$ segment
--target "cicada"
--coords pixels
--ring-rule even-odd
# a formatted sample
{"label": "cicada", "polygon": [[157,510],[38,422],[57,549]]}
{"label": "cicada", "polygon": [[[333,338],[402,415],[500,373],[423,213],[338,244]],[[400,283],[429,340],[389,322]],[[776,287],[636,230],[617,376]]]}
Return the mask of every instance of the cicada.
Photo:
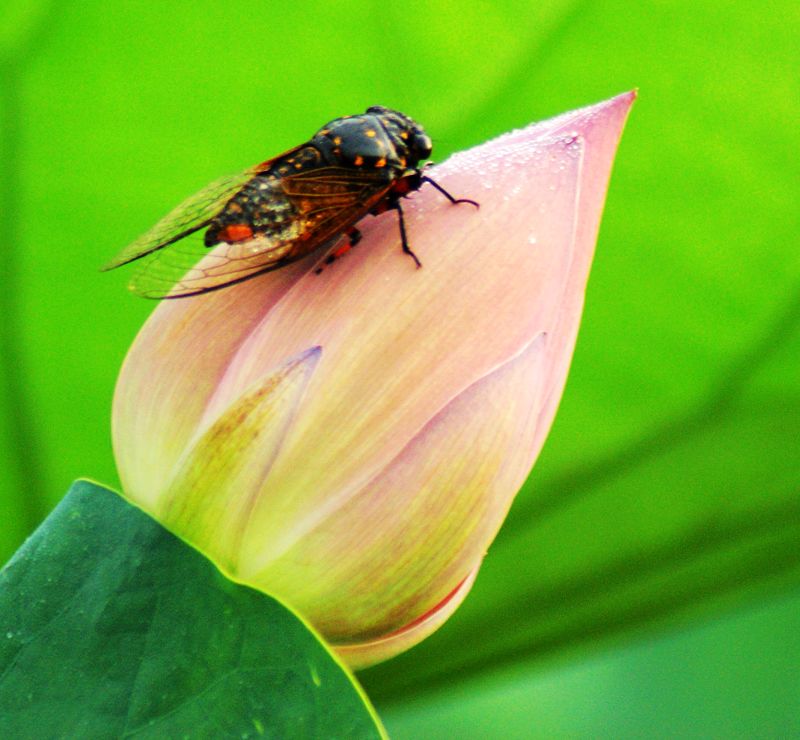
{"label": "cicada", "polygon": [[236,175],[217,180],[179,205],[101,269],[107,270],[144,258],[129,286],[133,292],[148,298],[175,298],[200,294],[237,283],[262,273],[280,268],[325,247],[338,251],[337,244],[354,245],[361,237],[356,225],[367,214],[377,215],[391,209],[398,213],[402,250],[421,266],[409,245],[400,199],[428,182],[452,203],[478,204],[470,199],[456,198],[425,174],[424,162],[431,155],[432,143],[422,126],[401,112],[375,105],[362,114],[337,118],[324,125],[309,141]]}

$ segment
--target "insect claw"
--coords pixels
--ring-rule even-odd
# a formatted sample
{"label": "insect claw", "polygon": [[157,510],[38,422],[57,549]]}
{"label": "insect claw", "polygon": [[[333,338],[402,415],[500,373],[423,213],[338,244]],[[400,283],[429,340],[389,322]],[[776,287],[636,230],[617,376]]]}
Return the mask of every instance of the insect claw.
{"label": "insect claw", "polygon": [[422,266],[421,262],[406,243],[403,247],[403,252],[409,255],[414,261],[417,269],[421,268]]}
{"label": "insect claw", "polygon": [[354,247],[360,242],[362,238],[362,233],[356,228],[354,227],[345,233],[349,239],[349,246]]}

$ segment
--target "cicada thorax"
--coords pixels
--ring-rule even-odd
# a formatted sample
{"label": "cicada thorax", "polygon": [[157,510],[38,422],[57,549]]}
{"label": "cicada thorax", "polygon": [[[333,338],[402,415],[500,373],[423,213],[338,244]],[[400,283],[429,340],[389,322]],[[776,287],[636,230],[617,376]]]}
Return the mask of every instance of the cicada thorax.
{"label": "cicada thorax", "polygon": [[356,169],[378,170],[386,175],[387,180],[391,180],[406,168],[407,164],[406,148],[402,141],[395,142],[376,116],[368,115],[360,115],[334,120],[316,134],[310,143],[318,148],[327,162],[333,166]]}

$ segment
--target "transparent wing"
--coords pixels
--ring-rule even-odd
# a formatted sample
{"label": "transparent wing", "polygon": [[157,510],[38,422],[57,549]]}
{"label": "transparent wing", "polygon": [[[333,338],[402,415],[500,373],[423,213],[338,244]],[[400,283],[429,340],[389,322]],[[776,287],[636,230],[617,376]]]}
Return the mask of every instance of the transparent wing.
{"label": "transparent wing", "polygon": [[199,237],[192,237],[166,249],[158,251],[146,256],[130,281],[129,288],[135,293],[144,297],[156,299],[186,297],[215,290],[280,267],[304,255],[289,257],[293,242],[280,242],[262,237],[232,244],[220,243],[212,249],[206,248]]}
{"label": "transparent wing", "polygon": [[266,170],[277,160],[291,156],[305,145],[300,145],[240,173],[218,179],[181,203],[146,232],[120,252],[114,259],[100,269],[104,271],[118,267],[176,242],[205,227],[222,209],[227,202],[253,177],[258,173]]}
{"label": "transparent wing", "polygon": [[133,292],[148,298],[173,298],[195,295],[224,287],[293,262],[322,247],[331,245],[351,226],[359,220],[384,196],[390,185],[385,176],[373,171],[355,171],[343,168],[325,167],[282,177],[276,181],[269,196],[282,206],[288,202],[292,217],[268,233],[260,234],[247,241],[219,244],[210,249],[205,246],[200,234],[195,234],[151,250],[129,284]]}
{"label": "transparent wing", "polygon": [[237,175],[224,177],[210,184],[202,190],[181,203],[146,232],[120,252],[114,259],[100,269],[106,271],[125,264],[175,242],[204,227],[219,212],[226,202],[253,177],[252,169]]}

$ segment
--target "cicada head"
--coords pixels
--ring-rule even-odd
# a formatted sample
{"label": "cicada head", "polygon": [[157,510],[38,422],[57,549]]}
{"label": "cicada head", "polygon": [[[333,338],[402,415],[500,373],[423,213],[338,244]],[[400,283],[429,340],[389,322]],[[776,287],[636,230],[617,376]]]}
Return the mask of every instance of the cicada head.
{"label": "cicada head", "polygon": [[375,116],[380,122],[382,127],[386,132],[399,158],[406,160],[406,166],[410,169],[416,168],[420,162],[429,158],[432,150],[432,142],[422,126],[406,115],[398,111],[381,106],[373,106],[367,109],[366,114]]}

